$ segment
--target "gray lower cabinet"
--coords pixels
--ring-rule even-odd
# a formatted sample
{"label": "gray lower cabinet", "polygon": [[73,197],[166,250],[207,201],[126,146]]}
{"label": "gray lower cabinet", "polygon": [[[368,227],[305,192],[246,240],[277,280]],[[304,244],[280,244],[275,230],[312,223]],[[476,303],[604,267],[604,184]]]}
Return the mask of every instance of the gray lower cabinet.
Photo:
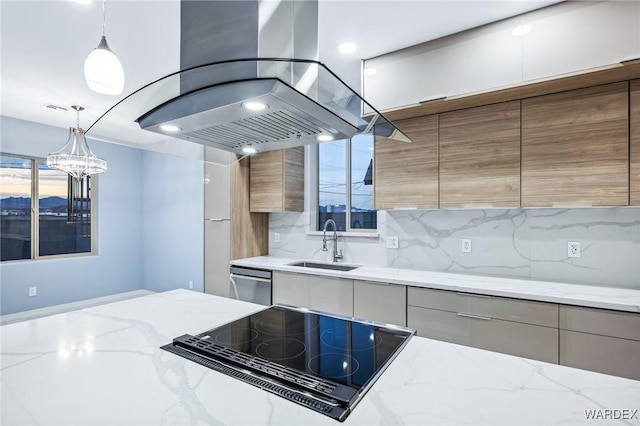
{"label": "gray lower cabinet", "polygon": [[278,303],[306,308],[348,316],[353,316],[353,280],[305,274],[287,273],[274,271],[272,279],[272,297],[274,305]]}
{"label": "gray lower cabinet", "polygon": [[304,274],[286,273],[273,271],[272,278],[272,300],[273,304],[281,304],[309,308],[309,276]]}
{"label": "gray lower cabinet", "polygon": [[408,299],[407,326],[416,329],[419,336],[470,346],[558,364],[558,306],[555,304],[481,295],[465,294],[448,291],[408,287]]}
{"label": "gray lower cabinet", "polygon": [[354,280],[353,285],[353,317],[376,321],[395,325],[406,326],[407,303],[406,286],[375,282]]}
{"label": "gray lower cabinet", "polygon": [[635,313],[561,305],[551,303],[467,293],[321,276],[273,271],[273,304],[278,303],[415,328],[418,336],[485,349],[572,367],[640,380],[640,313]]}
{"label": "gray lower cabinet", "polygon": [[354,299],[353,290],[353,280],[340,278],[332,278],[313,275],[309,277],[309,306],[311,309],[343,315],[351,317],[353,314],[353,303]]}
{"label": "gray lower cabinet", "polygon": [[560,306],[560,364],[564,365],[608,374],[640,380],[640,314],[581,307]]}

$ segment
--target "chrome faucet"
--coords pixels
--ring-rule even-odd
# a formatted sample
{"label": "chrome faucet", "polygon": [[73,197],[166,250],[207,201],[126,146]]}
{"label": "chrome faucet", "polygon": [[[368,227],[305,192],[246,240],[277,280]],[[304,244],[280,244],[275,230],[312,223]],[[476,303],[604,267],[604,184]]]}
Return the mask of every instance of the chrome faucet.
{"label": "chrome faucet", "polygon": [[338,254],[337,245],[338,239],[336,223],[332,219],[328,219],[325,223],[323,229],[323,246],[322,251],[328,251],[327,246],[327,240],[326,233],[328,225],[331,224],[333,225],[333,238],[332,236],[333,244],[333,248],[332,261],[337,262],[338,260],[343,258],[342,248]]}

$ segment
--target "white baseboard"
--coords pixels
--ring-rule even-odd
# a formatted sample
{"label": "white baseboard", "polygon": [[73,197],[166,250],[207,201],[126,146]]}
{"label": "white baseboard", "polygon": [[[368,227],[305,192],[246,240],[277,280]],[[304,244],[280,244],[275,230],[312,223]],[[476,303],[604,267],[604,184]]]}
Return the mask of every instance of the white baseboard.
{"label": "white baseboard", "polygon": [[155,293],[153,291],[145,290],[137,290],[133,291],[79,301],[42,308],[10,314],[0,316],[0,325],[4,325],[33,319],[71,311],[100,305],[144,296]]}

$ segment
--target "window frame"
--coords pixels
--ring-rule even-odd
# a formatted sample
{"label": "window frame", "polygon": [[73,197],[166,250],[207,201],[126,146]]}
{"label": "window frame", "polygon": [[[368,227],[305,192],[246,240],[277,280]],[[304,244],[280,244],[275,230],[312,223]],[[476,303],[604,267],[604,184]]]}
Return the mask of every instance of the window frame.
{"label": "window frame", "polygon": [[[342,139],[347,142],[345,147],[346,153],[346,189],[345,226],[345,231],[337,231],[341,234],[359,235],[369,237],[374,236],[378,236],[378,224],[376,220],[376,228],[351,228],[352,192],[352,138]],[[315,171],[314,176],[315,179],[313,188],[314,188],[314,224],[310,232],[318,232],[322,233],[322,226],[319,222],[319,211],[320,203],[319,199],[320,189],[320,152],[319,154],[320,144],[316,144],[313,151],[315,155],[314,162]],[[374,193],[375,180],[373,178],[372,183],[372,196]],[[380,212],[374,208],[378,217]],[[372,153],[372,165],[375,157]],[[375,207],[375,202],[373,202],[371,207]]]}
{"label": "window frame", "polygon": [[96,255],[97,239],[96,233],[97,229],[97,194],[98,180],[96,175],[91,175],[91,202],[90,206],[91,224],[90,223],[91,234],[90,251],[86,252],[45,255],[40,255],[39,250],[40,227],[39,196],[39,165],[42,164],[46,165],[46,158],[2,152],[0,152],[0,156],[5,156],[19,158],[31,161],[31,257],[27,259],[2,260],[0,263],[40,261],[38,260],[59,259],[92,256]]}

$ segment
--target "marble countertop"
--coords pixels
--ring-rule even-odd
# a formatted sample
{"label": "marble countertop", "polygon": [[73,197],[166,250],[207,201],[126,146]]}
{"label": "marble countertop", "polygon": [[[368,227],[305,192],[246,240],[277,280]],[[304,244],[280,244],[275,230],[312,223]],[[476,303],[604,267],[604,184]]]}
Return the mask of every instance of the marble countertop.
{"label": "marble countertop", "polygon": [[230,261],[233,265],[309,274],[329,276],[430,288],[491,295],[541,301],[571,305],[610,309],[631,312],[640,312],[640,290],[628,289],[522,279],[426,271],[364,265],[351,271],[339,271],[291,266],[287,264],[301,260],[268,256],[261,256]]}
{"label": "marble countertop", "polygon": [[[264,308],[257,305],[185,290],[175,290],[0,327],[1,407],[0,424],[5,425],[118,425],[293,424],[298,425],[339,424],[328,417],[159,349],[174,337],[186,333],[194,334]],[[603,424],[639,425],[640,382],[417,337],[413,338],[343,423],[349,425],[398,424],[443,425],[520,425]],[[599,420],[588,420],[587,415],[594,416]]]}

